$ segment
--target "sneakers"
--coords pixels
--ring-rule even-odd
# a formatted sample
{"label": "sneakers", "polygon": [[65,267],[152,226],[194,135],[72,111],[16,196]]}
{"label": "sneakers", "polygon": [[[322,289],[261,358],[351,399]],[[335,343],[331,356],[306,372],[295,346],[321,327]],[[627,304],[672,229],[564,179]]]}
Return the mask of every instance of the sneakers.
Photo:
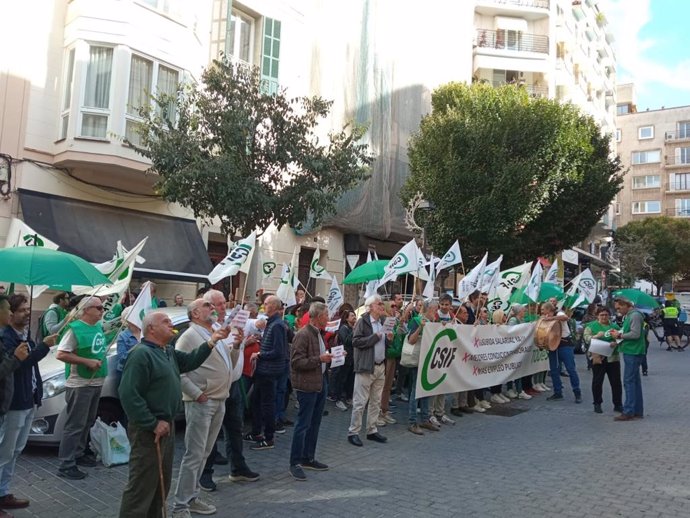
{"label": "sneakers", "polygon": [[511,399],[505,395],[501,393],[500,392],[499,397],[504,401],[502,402],[507,403],[511,402]]}
{"label": "sneakers", "polygon": [[395,424],[397,423],[396,419],[392,417],[392,416],[389,411],[388,413],[384,414],[381,418],[382,419],[388,424]]}
{"label": "sneakers", "polygon": [[212,505],[205,502],[198,497],[189,503],[189,512],[197,514],[208,515],[215,514],[217,510],[215,506]]}
{"label": "sneakers", "polygon": [[413,423],[415,424],[411,424],[408,428],[409,429],[407,430],[416,435],[424,435],[424,433],[421,428],[417,423]]}
{"label": "sneakers", "polygon": [[260,477],[260,475],[248,469],[230,474],[229,479],[232,482],[238,482],[245,481],[252,482],[257,481]]}
{"label": "sneakers", "polygon": [[346,411],[348,410],[348,406],[344,402],[339,400],[335,403],[335,407],[340,410],[342,411]]}
{"label": "sneakers", "polygon": [[528,394],[523,390],[518,395],[518,399],[524,400],[528,400],[532,399],[532,396]]}
{"label": "sneakers", "polygon": [[444,415],[440,418],[440,422],[443,424],[450,425],[455,425],[456,421],[450,418],[445,415]]}
{"label": "sneakers", "polygon": [[330,394],[327,398],[328,401],[332,402],[336,402],[337,400],[337,398],[333,396],[330,396]]}
{"label": "sneakers", "polygon": [[533,384],[532,389],[533,390],[536,392],[541,393],[546,391],[542,384]]}
{"label": "sneakers", "polygon": [[258,435],[253,435],[252,433],[248,433],[243,436],[243,440],[249,442],[258,442],[263,440],[264,436],[260,434]]}
{"label": "sneakers", "polygon": [[505,403],[504,399],[499,395],[501,394],[493,394],[490,399],[491,402],[497,404],[503,404]]}
{"label": "sneakers", "polygon": [[541,388],[546,392],[553,390],[549,387],[549,386],[544,383],[540,384]]}
{"label": "sneakers", "polygon": [[473,408],[472,406],[472,410],[476,411],[474,412],[485,413],[486,411],[486,409],[478,402]]}
{"label": "sneakers", "polygon": [[438,427],[440,430],[441,424],[439,420],[436,416],[431,416],[429,420],[430,423],[436,427]]}
{"label": "sneakers", "polygon": [[409,402],[409,397],[405,394],[400,394],[399,396],[399,400],[403,402]]}
{"label": "sneakers", "polygon": [[381,417],[379,417],[376,423],[377,427],[385,427],[387,424],[387,422]]}
{"label": "sneakers", "polygon": [[293,465],[289,467],[289,472],[295,480],[300,481],[306,481],[307,478],[301,466],[299,465]]}
{"label": "sneakers", "polygon": [[518,398],[518,394],[515,390],[515,389],[510,388],[506,393],[506,396],[511,399],[515,399]]}
{"label": "sneakers", "polygon": [[79,480],[84,479],[87,475],[87,473],[80,471],[75,465],[68,468],[60,468],[58,472],[58,476],[69,479],[74,480]]}
{"label": "sneakers", "polygon": [[603,412],[601,404],[594,404],[594,412],[600,414],[604,413]]}
{"label": "sneakers", "polygon": [[199,482],[200,487],[203,491],[210,492],[216,491],[217,487],[216,483],[212,479],[212,474],[207,472],[201,474]]}
{"label": "sneakers", "polygon": [[283,434],[286,433],[286,429],[284,425],[281,421],[276,421],[275,426],[275,430],[274,428],[275,433],[279,434]]}
{"label": "sneakers", "polygon": [[306,462],[301,463],[301,467],[304,469],[308,469],[318,471],[326,471],[330,468],[328,467],[329,466],[314,459],[313,460]]}
{"label": "sneakers", "polygon": [[265,450],[274,448],[274,441],[272,440],[269,441],[265,440],[259,440],[261,441],[257,441],[254,445],[250,446],[250,449],[256,451]]}
{"label": "sneakers", "polygon": [[556,401],[563,400],[563,395],[561,394],[556,394],[556,393],[546,398],[548,402],[549,401]]}
{"label": "sneakers", "polygon": [[485,409],[489,409],[491,408],[491,404],[486,400],[481,400],[477,403]]}
{"label": "sneakers", "polygon": [[422,423],[418,426],[421,428],[436,432],[440,431],[440,427],[441,426],[433,424],[430,420]]}

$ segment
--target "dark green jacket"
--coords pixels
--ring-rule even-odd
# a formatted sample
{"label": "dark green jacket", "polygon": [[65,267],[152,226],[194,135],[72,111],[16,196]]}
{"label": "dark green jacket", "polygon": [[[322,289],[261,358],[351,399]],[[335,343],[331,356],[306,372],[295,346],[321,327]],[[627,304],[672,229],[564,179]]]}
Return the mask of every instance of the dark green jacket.
{"label": "dark green jacket", "polygon": [[142,429],[153,431],[159,419],[172,423],[181,405],[181,391],[180,374],[197,369],[208,357],[213,350],[205,343],[190,353],[181,352],[170,345],[162,348],[144,339],[132,349],[125,364],[119,388],[120,400],[129,420]]}

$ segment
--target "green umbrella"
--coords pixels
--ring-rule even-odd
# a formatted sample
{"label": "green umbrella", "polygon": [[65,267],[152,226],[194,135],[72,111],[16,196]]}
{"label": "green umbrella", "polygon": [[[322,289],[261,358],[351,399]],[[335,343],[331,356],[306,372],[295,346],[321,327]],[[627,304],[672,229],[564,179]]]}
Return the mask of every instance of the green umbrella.
{"label": "green umbrella", "polygon": [[384,268],[389,262],[389,260],[373,260],[357,267],[346,276],[343,282],[345,284],[357,284],[380,279],[384,276]]}
{"label": "green umbrella", "polygon": [[553,297],[559,300],[564,297],[564,293],[562,288],[558,285],[553,283],[543,282],[541,285],[538,300],[540,302],[545,302],[549,299]]}
{"label": "green umbrella", "polygon": [[79,285],[92,286],[111,283],[108,278],[101,273],[91,264],[78,256],[37,246],[0,249],[0,280],[32,286],[36,285],[63,286]]}
{"label": "green umbrella", "polygon": [[628,288],[619,290],[613,293],[613,298],[622,297],[627,299],[637,306],[652,308],[657,308],[660,304],[654,297],[637,289]]}
{"label": "green umbrella", "polygon": [[525,292],[527,287],[523,287],[518,289],[514,290],[509,299],[510,304],[531,304],[535,302],[527,296]]}

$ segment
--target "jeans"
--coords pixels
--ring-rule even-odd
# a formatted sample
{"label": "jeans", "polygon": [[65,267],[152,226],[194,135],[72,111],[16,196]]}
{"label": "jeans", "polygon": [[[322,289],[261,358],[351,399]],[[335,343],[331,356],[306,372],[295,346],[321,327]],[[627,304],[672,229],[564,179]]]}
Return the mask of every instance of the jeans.
{"label": "jeans", "polygon": [[427,397],[416,399],[416,381],[418,372],[418,368],[408,368],[408,378],[410,385],[410,393],[408,407],[409,416],[408,420],[410,424],[416,424],[418,419],[417,412],[417,407],[419,403],[420,412],[419,417],[422,423],[430,420],[429,409],[429,398]]}
{"label": "jeans", "polygon": [[276,377],[255,375],[253,388],[251,405],[252,409],[252,435],[256,436],[261,434],[263,429],[264,439],[271,442],[274,438],[275,428],[275,423]]}
{"label": "jeans", "polygon": [[603,385],[604,379],[607,375],[611,389],[612,399],[614,407],[622,407],[622,389],[620,369],[620,361],[609,362],[605,357],[601,363],[592,363],[592,384],[593,404],[600,405],[603,401]]}
{"label": "jeans", "polygon": [[640,368],[643,361],[644,355],[635,355],[623,354],[624,364],[624,374],[625,402],[623,408],[623,413],[632,416],[643,416],[643,400],[641,379],[640,372]]}
{"label": "jeans", "polygon": [[569,375],[570,383],[575,395],[581,394],[578,374],[576,370],[574,354],[574,347],[571,345],[564,345],[563,341],[556,351],[549,351],[548,355],[551,375],[554,389],[554,394],[558,395],[562,395],[563,391],[563,385],[560,374],[560,362],[564,365]]}
{"label": "jeans", "polygon": [[324,374],[322,389],[320,392],[307,392],[296,390],[296,394],[299,405],[299,409],[293,435],[290,456],[290,464],[291,466],[306,462],[313,461],[315,457],[315,451],[327,393],[327,378]]}
{"label": "jeans", "polygon": [[23,450],[26,444],[35,412],[35,407],[24,410],[11,410],[6,413],[4,422],[2,426],[3,431],[0,443],[0,498],[10,493],[9,487],[14,474],[16,461],[19,455]]}
{"label": "jeans", "polygon": [[286,402],[286,398],[289,375],[289,364],[286,364],[284,373],[277,379],[275,395],[275,421],[281,421],[285,419]]}
{"label": "jeans", "polygon": [[165,497],[161,497],[160,484],[160,477],[157,450],[154,440],[155,436],[152,431],[140,429],[134,423],[130,423],[128,433],[131,449],[129,464],[129,477],[127,485],[123,491],[119,514],[119,518],[162,518],[162,502],[164,502],[170,488],[172,475],[172,466],[175,448],[175,426],[171,424],[170,435],[159,439]]}
{"label": "jeans", "polygon": [[185,449],[180,466],[174,498],[174,510],[178,510],[188,508],[191,501],[198,497],[200,490],[199,482],[206,460],[210,454],[221,427],[225,410],[224,400],[210,399],[205,402],[189,401],[184,402],[186,425],[184,440]]}
{"label": "jeans", "polygon": [[85,386],[77,388],[67,387],[65,396],[66,404],[66,420],[59,448],[58,457],[61,462],[61,470],[76,466],[76,459],[84,455],[91,427],[95,423],[102,386]]}

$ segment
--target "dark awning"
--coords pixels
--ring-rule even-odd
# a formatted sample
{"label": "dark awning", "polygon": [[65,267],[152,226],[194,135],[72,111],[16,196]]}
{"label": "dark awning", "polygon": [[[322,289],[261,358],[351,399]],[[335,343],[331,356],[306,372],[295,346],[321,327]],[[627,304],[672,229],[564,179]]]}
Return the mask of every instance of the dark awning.
{"label": "dark awning", "polygon": [[100,263],[112,259],[116,249],[116,244],[119,239],[125,248],[130,249],[148,235],[148,241],[141,254],[146,260],[143,264],[135,266],[135,276],[198,282],[203,282],[212,269],[212,265],[195,221],[139,211],[135,211],[32,191],[20,189],[20,201],[25,222],[36,231],[58,244],[61,251],[72,253],[94,263]]}

